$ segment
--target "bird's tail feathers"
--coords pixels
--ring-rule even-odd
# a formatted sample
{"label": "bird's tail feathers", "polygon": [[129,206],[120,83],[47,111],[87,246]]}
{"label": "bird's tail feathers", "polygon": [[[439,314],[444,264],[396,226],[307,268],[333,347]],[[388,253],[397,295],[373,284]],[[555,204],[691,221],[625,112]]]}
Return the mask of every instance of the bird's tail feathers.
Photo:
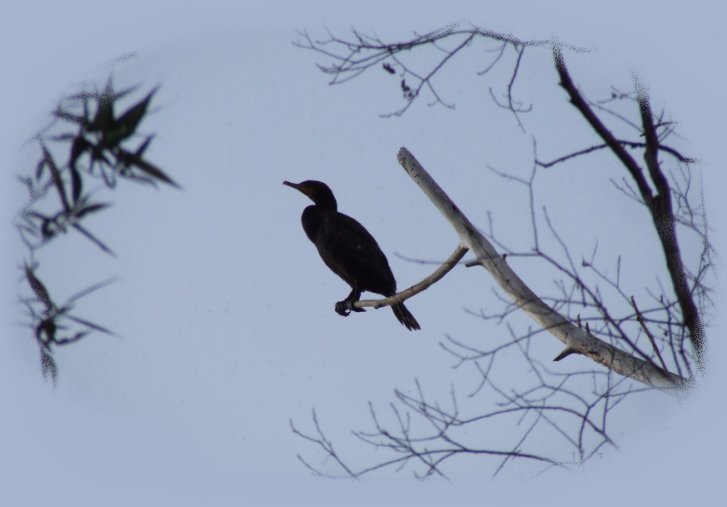
{"label": "bird's tail feathers", "polygon": [[409,330],[419,330],[420,326],[418,322],[405,306],[403,303],[398,303],[391,306],[392,309],[396,317],[402,325],[403,325]]}

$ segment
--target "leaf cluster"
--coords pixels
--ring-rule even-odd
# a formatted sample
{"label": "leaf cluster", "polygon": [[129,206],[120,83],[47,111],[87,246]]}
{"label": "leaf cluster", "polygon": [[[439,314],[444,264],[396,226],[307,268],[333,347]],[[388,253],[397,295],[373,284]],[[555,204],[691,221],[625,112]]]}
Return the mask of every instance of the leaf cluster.
{"label": "leaf cluster", "polygon": [[109,203],[96,200],[97,187],[113,190],[121,179],[155,186],[159,182],[179,188],[177,183],[161,169],[147,159],[146,155],[154,136],[139,133],[140,124],[149,115],[151,102],[159,87],[154,88],[128,107],[122,108],[119,103],[136,91],[136,87],[116,91],[110,76],[102,90],[83,91],[63,98],[52,113],[53,123],[35,137],[40,154],[32,174],[18,177],[28,190],[29,201],[19,216],[17,227],[23,242],[28,250],[28,257],[23,264],[23,278],[33,294],[20,297],[30,319],[28,323],[41,350],[41,368],[44,375],[56,381],[57,366],[52,354],[53,347],[75,343],[95,331],[112,334],[107,328],[71,314],[76,300],[110,283],[103,281],[81,291],[59,305],[53,300],[47,287],[39,278],[37,256],[40,249],[57,238],[73,230],[89,240],[105,253],[113,255],[113,251],[86,226],[87,218],[109,207]]}

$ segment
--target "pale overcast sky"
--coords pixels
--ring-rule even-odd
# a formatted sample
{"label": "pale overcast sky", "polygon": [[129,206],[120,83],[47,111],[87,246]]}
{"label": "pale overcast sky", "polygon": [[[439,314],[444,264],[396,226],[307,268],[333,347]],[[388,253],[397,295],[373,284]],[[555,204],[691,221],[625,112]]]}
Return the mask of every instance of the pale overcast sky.
{"label": "pale overcast sky", "polygon": [[[333,88],[315,66],[321,57],[292,46],[296,30],[347,32],[352,26],[398,39],[460,21],[530,39],[555,38],[595,50],[591,56],[572,56],[581,83],[628,82],[634,71],[680,123],[680,132],[704,174],[706,202],[716,249],[724,252],[723,115],[727,113],[722,48],[727,47],[720,9],[705,1],[667,3],[656,10],[621,0],[587,7],[577,2],[449,2],[433,9],[416,2],[213,2],[109,3],[71,0],[3,6],[0,22],[4,108],[0,140],[5,179],[3,251],[3,339],[0,343],[0,505],[291,505],[519,505],[644,503],[709,505],[720,492],[724,469],[726,417],[722,293],[716,293],[717,313],[709,328],[711,367],[704,387],[683,402],[649,400],[629,407],[617,430],[621,451],[609,450],[576,471],[554,470],[534,478],[516,467],[494,479],[473,466],[457,465],[455,483],[422,484],[406,473],[389,472],[354,483],[315,478],[295,458],[312,450],[290,432],[289,419],[308,430],[313,406],[332,435],[346,439],[348,430],[369,427],[367,401],[386,404],[394,388],[411,388],[414,377],[446,394],[452,381],[468,383],[438,346],[444,335],[471,336],[482,331],[483,322],[463,312],[491,295],[489,278],[461,269],[407,304],[424,329],[410,334],[385,310],[339,318],[331,308],[349,289],[325,268],[299,226],[307,198],[280,183],[313,178],[329,182],[342,210],[361,220],[378,238],[403,289],[432,270],[396,256],[444,259],[456,245],[456,236],[396,163],[398,147],[407,146],[474,221],[483,226],[489,210],[509,240],[526,249],[529,239],[526,201],[484,167],[529,172],[533,152],[508,114],[492,106],[486,84],[464,65],[440,83],[458,107],[453,111],[416,103],[402,119],[382,119],[377,115],[400,107],[400,94],[382,72]],[[34,147],[22,144],[41,127],[58,99],[82,82],[102,83],[111,69],[118,85],[162,86],[142,130],[158,134],[148,155],[180,183],[183,189],[124,188],[106,198],[115,205],[92,225],[117,254],[107,258],[80,240],[59,242],[42,259],[43,274],[62,295],[112,276],[118,280],[81,304],[79,313],[114,330],[119,337],[95,335],[56,354],[61,375],[56,389],[41,380],[35,344],[19,323],[17,291],[23,252],[11,223],[25,196],[15,178],[35,157]],[[571,210],[592,207],[607,216],[619,215],[607,195],[575,192],[550,208],[585,245],[593,241]],[[606,245],[637,244],[644,231],[626,225],[597,238]],[[556,196],[584,183],[574,175],[565,189],[562,180],[544,181],[543,193]],[[543,353],[551,358],[561,349],[553,338]],[[542,90],[558,92],[549,73]],[[558,118],[553,133],[571,120]]]}

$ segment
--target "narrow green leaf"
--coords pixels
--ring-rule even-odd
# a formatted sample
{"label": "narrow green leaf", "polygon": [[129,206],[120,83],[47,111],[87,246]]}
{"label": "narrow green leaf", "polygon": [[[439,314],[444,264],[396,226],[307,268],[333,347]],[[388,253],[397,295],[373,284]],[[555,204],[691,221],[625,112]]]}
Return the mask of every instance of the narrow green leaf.
{"label": "narrow green leaf", "polygon": [[95,330],[114,337],[114,333],[104,327],[86,320],[75,316],[68,315],[67,318]]}
{"label": "narrow green leaf", "polygon": [[90,126],[87,117],[79,115],[74,114],[64,110],[59,107],[53,112],[54,117],[61,119],[84,126]]}
{"label": "narrow green leaf", "polygon": [[40,180],[44,171],[44,168],[46,164],[46,160],[44,156],[38,163],[36,167],[35,175],[36,181]]}
{"label": "narrow green leaf", "polygon": [[178,184],[168,176],[159,168],[133,153],[127,151],[122,149],[119,149],[116,154],[119,161],[125,165],[132,165],[137,168],[156,179],[160,180],[175,187],[179,188]]}
{"label": "narrow green leaf", "polygon": [[25,271],[26,279],[39,300],[49,309],[53,307],[53,305],[48,292],[46,288],[40,280],[35,276],[32,268],[27,264],[25,264]]}
{"label": "narrow green leaf", "polygon": [[86,215],[99,211],[106,208],[111,205],[107,203],[97,203],[95,204],[90,204],[85,206],[78,210],[75,214],[76,218],[81,218]]}
{"label": "narrow green leaf", "polygon": [[73,166],[69,166],[69,170],[71,175],[71,181],[73,204],[77,203],[81,195],[82,191],[82,180],[80,174],[77,169]]}
{"label": "narrow green leaf", "polygon": [[150,102],[159,87],[155,87],[146,97],[131,107],[126,111],[117,119],[113,133],[114,139],[117,143],[129,137],[135,133],[137,128],[147,111]]}
{"label": "narrow green leaf", "polygon": [[119,100],[129,94],[136,91],[139,87],[139,85],[134,85],[134,86],[118,91],[113,91],[112,89],[112,99],[115,101]]}
{"label": "narrow green leaf", "polygon": [[91,145],[88,141],[83,135],[82,130],[73,138],[73,142],[70,151],[69,166],[75,170],[77,160],[83,153],[91,148]]}
{"label": "narrow green leaf", "polygon": [[175,187],[179,188],[178,184],[168,176],[160,169],[154,165],[146,161],[141,158],[136,158],[133,163],[136,167],[145,172],[151,176]]}
{"label": "narrow green leaf", "polygon": [[[109,285],[115,281],[115,278],[110,278],[92,285],[84,289],[73,295],[67,300],[66,305],[73,303],[78,300],[104,287]],[[69,318],[76,318],[69,316]]]}
{"label": "narrow green leaf", "polygon": [[61,346],[76,342],[80,340],[89,334],[90,334],[90,331],[79,331],[74,335],[68,338],[63,338],[55,339],[54,342],[56,345]]}
{"label": "narrow green leaf", "polygon": [[52,157],[43,143],[41,141],[41,145],[46,163],[50,170],[53,178],[54,183],[58,191],[64,210],[69,212],[70,208],[61,176],[59,171]]}
{"label": "narrow green leaf", "polygon": [[110,255],[114,256],[113,251],[91,233],[79,224],[75,222],[72,226],[91,241],[97,245],[102,250]]}
{"label": "narrow green leaf", "polygon": [[144,141],[137,149],[135,153],[137,157],[141,158],[153,139],[154,135],[149,135]]}
{"label": "narrow green leaf", "polygon": [[105,132],[112,128],[114,121],[114,100],[112,82],[111,76],[109,76],[106,86],[103,92],[96,97],[97,103],[97,110],[93,121],[87,130]]}
{"label": "narrow green leaf", "polygon": [[112,188],[112,189],[116,187],[117,181],[116,174],[110,166],[110,164],[105,165],[100,163],[100,172],[103,180],[107,187]]}
{"label": "narrow green leaf", "polygon": [[55,361],[48,350],[46,350],[43,346],[40,350],[41,354],[41,370],[43,376],[46,380],[49,376],[54,385],[57,381],[58,369]]}

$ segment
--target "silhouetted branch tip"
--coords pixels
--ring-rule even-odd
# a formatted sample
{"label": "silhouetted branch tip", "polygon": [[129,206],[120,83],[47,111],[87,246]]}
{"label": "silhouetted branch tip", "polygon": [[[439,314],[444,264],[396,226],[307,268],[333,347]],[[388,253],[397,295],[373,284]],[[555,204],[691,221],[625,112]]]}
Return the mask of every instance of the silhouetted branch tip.
{"label": "silhouetted branch tip", "polygon": [[575,354],[579,353],[577,350],[566,348],[553,359],[554,362],[560,361],[565,358],[573,354]]}

